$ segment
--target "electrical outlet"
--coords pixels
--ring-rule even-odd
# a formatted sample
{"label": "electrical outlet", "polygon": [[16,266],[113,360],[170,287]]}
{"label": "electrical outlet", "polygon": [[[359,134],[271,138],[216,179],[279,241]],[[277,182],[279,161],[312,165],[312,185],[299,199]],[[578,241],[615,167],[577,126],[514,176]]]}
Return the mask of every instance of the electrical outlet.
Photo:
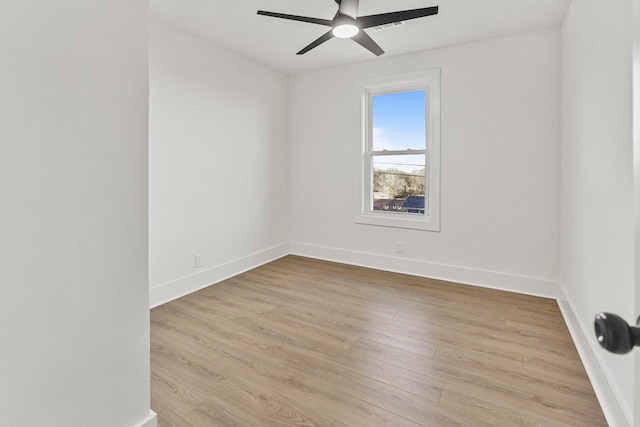
{"label": "electrical outlet", "polygon": [[401,254],[403,253],[403,242],[401,241],[396,241],[396,243],[395,252]]}
{"label": "electrical outlet", "polygon": [[197,268],[201,268],[202,266],[202,260],[203,254],[196,254],[195,256],[194,267]]}

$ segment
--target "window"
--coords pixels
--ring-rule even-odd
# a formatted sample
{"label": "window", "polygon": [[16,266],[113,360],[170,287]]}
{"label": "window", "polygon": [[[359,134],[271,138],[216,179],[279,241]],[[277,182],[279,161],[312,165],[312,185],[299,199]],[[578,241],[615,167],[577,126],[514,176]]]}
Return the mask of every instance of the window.
{"label": "window", "polygon": [[356,218],[357,223],[435,231],[440,231],[439,215],[440,135],[440,69],[387,77],[358,82],[357,88],[359,123],[361,141],[359,153],[360,164],[358,204]]}

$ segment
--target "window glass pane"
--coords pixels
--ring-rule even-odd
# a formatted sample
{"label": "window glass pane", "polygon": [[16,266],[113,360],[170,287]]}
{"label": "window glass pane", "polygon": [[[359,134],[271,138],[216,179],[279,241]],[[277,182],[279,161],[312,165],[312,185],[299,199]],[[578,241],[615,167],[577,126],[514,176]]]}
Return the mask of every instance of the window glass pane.
{"label": "window glass pane", "polygon": [[425,175],[426,168],[425,155],[394,155],[392,156],[373,156],[372,162],[373,170],[373,191],[372,198],[374,211],[388,211],[418,214],[425,214],[425,186],[426,182]]}
{"label": "window glass pane", "polygon": [[392,150],[425,149],[426,128],[425,124],[426,116],[426,93],[423,89],[418,91],[398,92],[387,94],[374,95],[372,101],[372,151]]}

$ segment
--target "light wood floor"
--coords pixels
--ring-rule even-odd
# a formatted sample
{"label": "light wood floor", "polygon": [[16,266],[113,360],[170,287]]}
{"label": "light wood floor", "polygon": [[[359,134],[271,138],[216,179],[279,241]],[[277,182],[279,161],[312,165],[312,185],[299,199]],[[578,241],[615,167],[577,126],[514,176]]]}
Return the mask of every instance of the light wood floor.
{"label": "light wood floor", "polygon": [[532,297],[290,256],[156,308],[151,311],[151,379],[152,405],[161,427],[230,426],[429,426],[598,426],[607,424],[557,306],[554,300]]}

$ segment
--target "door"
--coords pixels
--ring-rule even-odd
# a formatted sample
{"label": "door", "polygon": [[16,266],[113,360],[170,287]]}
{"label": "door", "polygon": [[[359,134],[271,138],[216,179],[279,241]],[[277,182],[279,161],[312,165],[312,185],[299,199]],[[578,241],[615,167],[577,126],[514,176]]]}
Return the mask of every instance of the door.
{"label": "door", "polygon": [[[634,184],[633,188],[634,194],[634,213],[635,217],[634,234],[634,278],[635,282],[634,303],[634,313],[640,314],[640,0],[634,0],[633,5],[633,81],[633,105],[632,109],[633,121]],[[634,370],[633,374],[634,382],[634,412],[633,416],[634,420],[634,426],[640,427],[640,349],[634,350]]]}
{"label": "door", "polygon": [[[634,235],[634,275],[635,279],[634,312],[640,314],[640,0],[634,0],[633,7],[633,111],[633,183],[635,218]],[[634,398],[633,396],[634,408],[633,421],[635,427],[640,427],[640,350],[636,349],[634,352],[635,363],[633,375],[634,383]]]}
{"label": "door", "polygon": [[[634,185],[634,213],[635,217],[634,234],[634,278],[635,282],[634,303],[634,313],[640,314],[640,0],[634,0],[633,5],[633,80],[633,106],[632,111],[633,117],[633,121]],[[640,427],[640,349],[634,350],[634,370],[633,374],[634,382],[634,426]]]}
{"label": "door", "polygon": [[[634,304],[634,313],[640,314],[640,0],[633,0],[632,60],[633,74],[632,115],[633,119],[633,178],[634,208],[634,279],[635,283],[633,300]],[[613,352],[624,353],[631,351],[630,357],[634,357],[633,387],[634,391],[633,400],[634,404],[633,423],[634,427],[640,427],[640,348],[630,349],[635,345],[640,347],[640,316],[637,319],[627,319],[630,329],[624,319],[613,317],[608,318],[604,317],[596,317],[596,330],[603,329],[603,334],[597,333],[598,339],[604,347]]]}

